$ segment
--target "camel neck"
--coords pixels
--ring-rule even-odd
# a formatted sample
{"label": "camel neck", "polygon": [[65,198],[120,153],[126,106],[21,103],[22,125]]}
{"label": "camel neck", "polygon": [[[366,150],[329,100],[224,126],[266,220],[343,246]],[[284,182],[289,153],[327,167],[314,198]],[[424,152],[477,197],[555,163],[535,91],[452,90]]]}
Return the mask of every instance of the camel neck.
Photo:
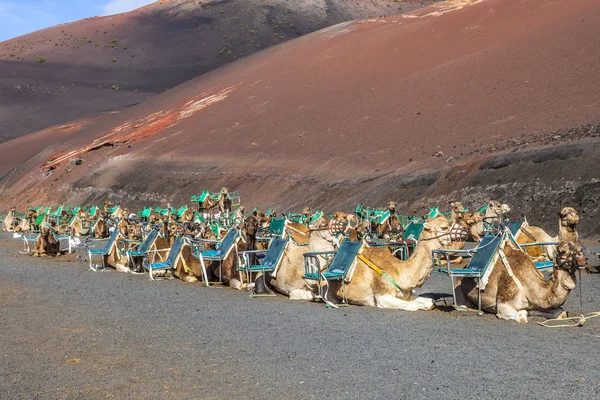
{"label": "camel neck", "polygon": [[573,243],[577,243],[579,241],[578,234],[576,228],[577,227],[569,228],[568,226],[564,226],[560,220],[559,221],[559,230],[558,237],[559,241],[568,241]]}

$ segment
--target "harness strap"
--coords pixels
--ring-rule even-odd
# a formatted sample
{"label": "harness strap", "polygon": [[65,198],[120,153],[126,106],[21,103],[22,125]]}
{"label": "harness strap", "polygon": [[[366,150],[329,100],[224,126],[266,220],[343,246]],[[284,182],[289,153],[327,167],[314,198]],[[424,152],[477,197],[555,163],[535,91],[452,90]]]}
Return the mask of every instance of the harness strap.
{"label": "harness strap", "polygon": [[523,291],[523,286],[519,279],[517,278],[512,269],[510,266],[509,262],[505,255],[502,248],[501,250],[500,248],[499,252],[498,252],[503,264],[505,267],[509,275],[513,280],[519,289],[519,290]]}
{"label": "harness strap", "polygon": [[373,270],[378,274],[384,278],[396,288],[397,290],[402,291],[400,287],[392,277],[384,271],[379,268],[363,255],[359,253],[358,258],[361,259],[369,267]]}
{"label": "harness strap", "polygon": [[532,240],[536,241],[536,239],[525,227],[521,227],[520,229],[526,236]]}

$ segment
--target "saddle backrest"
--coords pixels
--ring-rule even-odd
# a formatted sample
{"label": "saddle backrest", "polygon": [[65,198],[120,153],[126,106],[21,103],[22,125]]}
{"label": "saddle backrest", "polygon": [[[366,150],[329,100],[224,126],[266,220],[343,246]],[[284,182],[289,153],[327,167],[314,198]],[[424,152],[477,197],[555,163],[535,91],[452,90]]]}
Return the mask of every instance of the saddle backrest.
{"label": "saddle backrest", "polygon": [[466,268],[472,270],[479,271],[483,274],[489,267],[498,251],[500,244],[503,239],[503,235],[496,235],[488,234],[483,237],[480,243]]}
{"label": "saddle backrest", "polygon": [[289,241],[288,239],[273,239],[263,260],[263,265],[273,268],[275,270],[278,266],[282,259],[286,248]]}
{"label": "saddle backrest", "polygon": [[508,224],[508,228],[511,233],[514,236],[512,237],[516,237],[524,223],[524,220],[520,220],[522,221],[510,222]]}
{"label": "saddle backrest", "polygon": [[347,240],[343,241],[328,267],[327,271],[334,274],[340,274],[345,277],[357,256],[362,244],[360,241],[352,241]]}
{"label": "saddle backrest", "polygon": [[166,262],[169,265],[174,265],[183,247],[184,243],[184,238],[180,236],[175,239],[171,248],[167,259]]}
{"label": "saddle backrest", "polygon": [[424,223],[420,223],[412,222],[406,228],[403,233],[403,239],[406,240],[416,240],[418,241],[422,232],[424,227]]}
{"label": "saddle backrest", "polygon": [[157,229],[153,229],[148,235],[145,240],[140,247],[139,251],[144,253],[148,252],[155,241],[158,235],[158,231]]}
{"label": "saddle backrest", "polygon": [[226,258],[230,251],[233,247],[239,234],[236,229],[230,229],[225,236],[221,242],[217,250],[218,254],[223,258]]}
{"label": "saddle backrest", "polygon": [[286,218],[281,218],[279,219],[274,219],[271,223],[269,230],[270,235],[275,235],[282,236],[284,232],[285,222]]}
{"label": "saddle backrest", "polygon": [[114,229],[114,230],[110,236],[105,246],[104,251],[108,254],[114,245],[116,241],[119,234],[119,230],[118,229]]}

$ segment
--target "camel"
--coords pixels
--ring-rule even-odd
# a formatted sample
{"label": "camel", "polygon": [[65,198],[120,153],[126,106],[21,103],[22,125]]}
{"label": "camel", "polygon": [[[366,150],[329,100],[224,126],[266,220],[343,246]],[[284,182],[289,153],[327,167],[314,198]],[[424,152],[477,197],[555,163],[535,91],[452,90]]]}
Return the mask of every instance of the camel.
{"label": "camel", "polygon": [[93,235],[94,238],[99,239],[106,238],[110,236],[107,220],[108,220],[108,213],[103,211],[98,219],[94,225],[92,229]]}
{"label": "camel", "polygon": [[[575,272],[587,263],[580,247],[566,241],[561,241],[557,247],[557,263],[550,278],[546,280],[536,268],[530,257],[525,253],[508,245],[502,250],[508,263],[508,267],[500,256],[496,262],[485,287],[481,294],[482,310],[496,314],[499,319],[514,320],[520,323],[528,323],[528,314],[542,316],[548,318],[555,318],[564,315],[561,307],[576,284]],[[457,281],[455,292],[458,300],[464,304],[465,296],[473,305],[478,303],[478,292],[476,278],[463,278]]]}
{"label": "camel", "polygon": [[406,261],[400,260],[392,255],[389,250],[383,247],[366,247],[360,252],[366,259],[387,274],[395,283],[397,287],[373,269],[362,259],[357,258],[354,264],[351,281],[343,285],[339,282],[331,283],[335,290],[335,294],[338,299],[347,299],[348,303],[352,304],[410,311],[425,310],[431,310],[435,307],[433,300],[429,298],[418,297],[413,294],[414,290],[421,287],[429,277],[433,269],[431,261],[431,253],[432,249],[447,248],[451,245],[449,220],[441,214],[433,218],[428,219],[424,225],[424,229],[415,251]]}
{"label": "camel", "polygon": [[383,224],[376,224],[373,230],[376,232],[378,237],[382,238],[386,236],[389,231],[398,231],[402,230],[402,226],[399,219],[396,214],[397,205],[395,201],[389,201],[387,205],[387,209],[390,214]]}
{"label": "camel", "polygon": [[[504,216],[510,212],[510,208],[507,204],[503,204],[495,200],[491,200],[488,204],[484,214],[483,219],[484,224],[491,225],[497,225]],[[479,236],[483,237],[483,233]]]}
{"label": "camel", "polygon": [[9,211],[3,222],[3,230],[6,231],[11,232],[15,230],[15,227],[19,225],[20,221],[20,220],[16,215],[16,208],[12,207]]}
{"label": "camel", "polygon": [[232,203],[229,197],[229,192],[227,188],[223,187],[220,192],[217,204],[222,216],[226,213],[230,213],[231,211]]}
{"label": "camel", "polygon": [[53,234],[53,228],[49,224],[43,223],[40,228],[40,234],[37,239],[35,243],[35,251],[33,255],[36,257],[40,257],[48,255],[53,256],[60,256],[59,246],[60,247],[58,242],[55,238]]}
{"label": "camel", "polygon": [[123,240],[142,240],[141,235],[141,229],[140,229],[133,225],[126,219],[121,219],[117,224],[115,228],[118,232],[115,244],[110,250],[108,255],[105,256],[105,264],[121,272],[131,272],[131,264],[130,260],[125,253],[129,245]]}
{"label": "camel", "polygon": [[83,236],[87,236],[90,232],[89,221],[83,219],[80,213],[77,213],[72,219],[69,224],[71,231],[71,235],[76,238],[82,237]]}
{"label": "camel", "polygon": [[34,210],[29,210],[27,215],[21,221],[14,229],[15,232],[27,232],[33,230],[35,230],[35,224],[37,217],[37,212]]}
{"label": "camel", "polygon": [[451,202],[452,210],[450,218],[450,222],[452,226],[453,238],[453,249],[460,249],[464,248],[464,242],[469,241],[479,241],[485,232],[484,225],[483,226],[484,215],[479,212],[474,212],[466,211],[462,204],[459,202]]}
{"label": "camel", "polygon": [[[577,211],[571,207],[564,207],[559,213],[559,222],[558,235],[553,237],[540,228],[534,226],[530,226],[525,222],[517,236],[517,243],[522,244],[540,242],[551,242],[568,241],[574,243],[579,243],[579,237],[577,231],[577,226],[579,222],[579,217]],[[555,252],[555,246],[544,246],[547,255],[549,259],[553,259]],[[529,255],[536,256],[540,256],[542,252],[532,248]]]}
{"label": "camel", "polygon": [[304,264],[304,253],[311,252],[334,251],[334,247],[327,230],[313,230],[300,223],[287,223],[286,227],[292,239],[288,244],[281,264],[275,275],[270,276],[268,281],[270,285],[278,292],[288,296],[293,300],[311,300],[316,298],[317,282],[303,279],[305,271]]}

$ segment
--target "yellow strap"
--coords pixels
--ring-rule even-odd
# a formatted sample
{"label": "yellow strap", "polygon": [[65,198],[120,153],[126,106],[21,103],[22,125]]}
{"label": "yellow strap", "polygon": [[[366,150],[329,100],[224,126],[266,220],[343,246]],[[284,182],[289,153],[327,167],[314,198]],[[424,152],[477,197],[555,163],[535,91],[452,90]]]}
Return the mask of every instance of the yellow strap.
{"label": "yellow strap", "polygon": [[363,255],[362,254],[358,254],[358,258],[364,262],[372,269],[381,276],[394,286],[397,290],[402,291],[402,289],[392,277],[384,271],[379,268],[369,260]]}

